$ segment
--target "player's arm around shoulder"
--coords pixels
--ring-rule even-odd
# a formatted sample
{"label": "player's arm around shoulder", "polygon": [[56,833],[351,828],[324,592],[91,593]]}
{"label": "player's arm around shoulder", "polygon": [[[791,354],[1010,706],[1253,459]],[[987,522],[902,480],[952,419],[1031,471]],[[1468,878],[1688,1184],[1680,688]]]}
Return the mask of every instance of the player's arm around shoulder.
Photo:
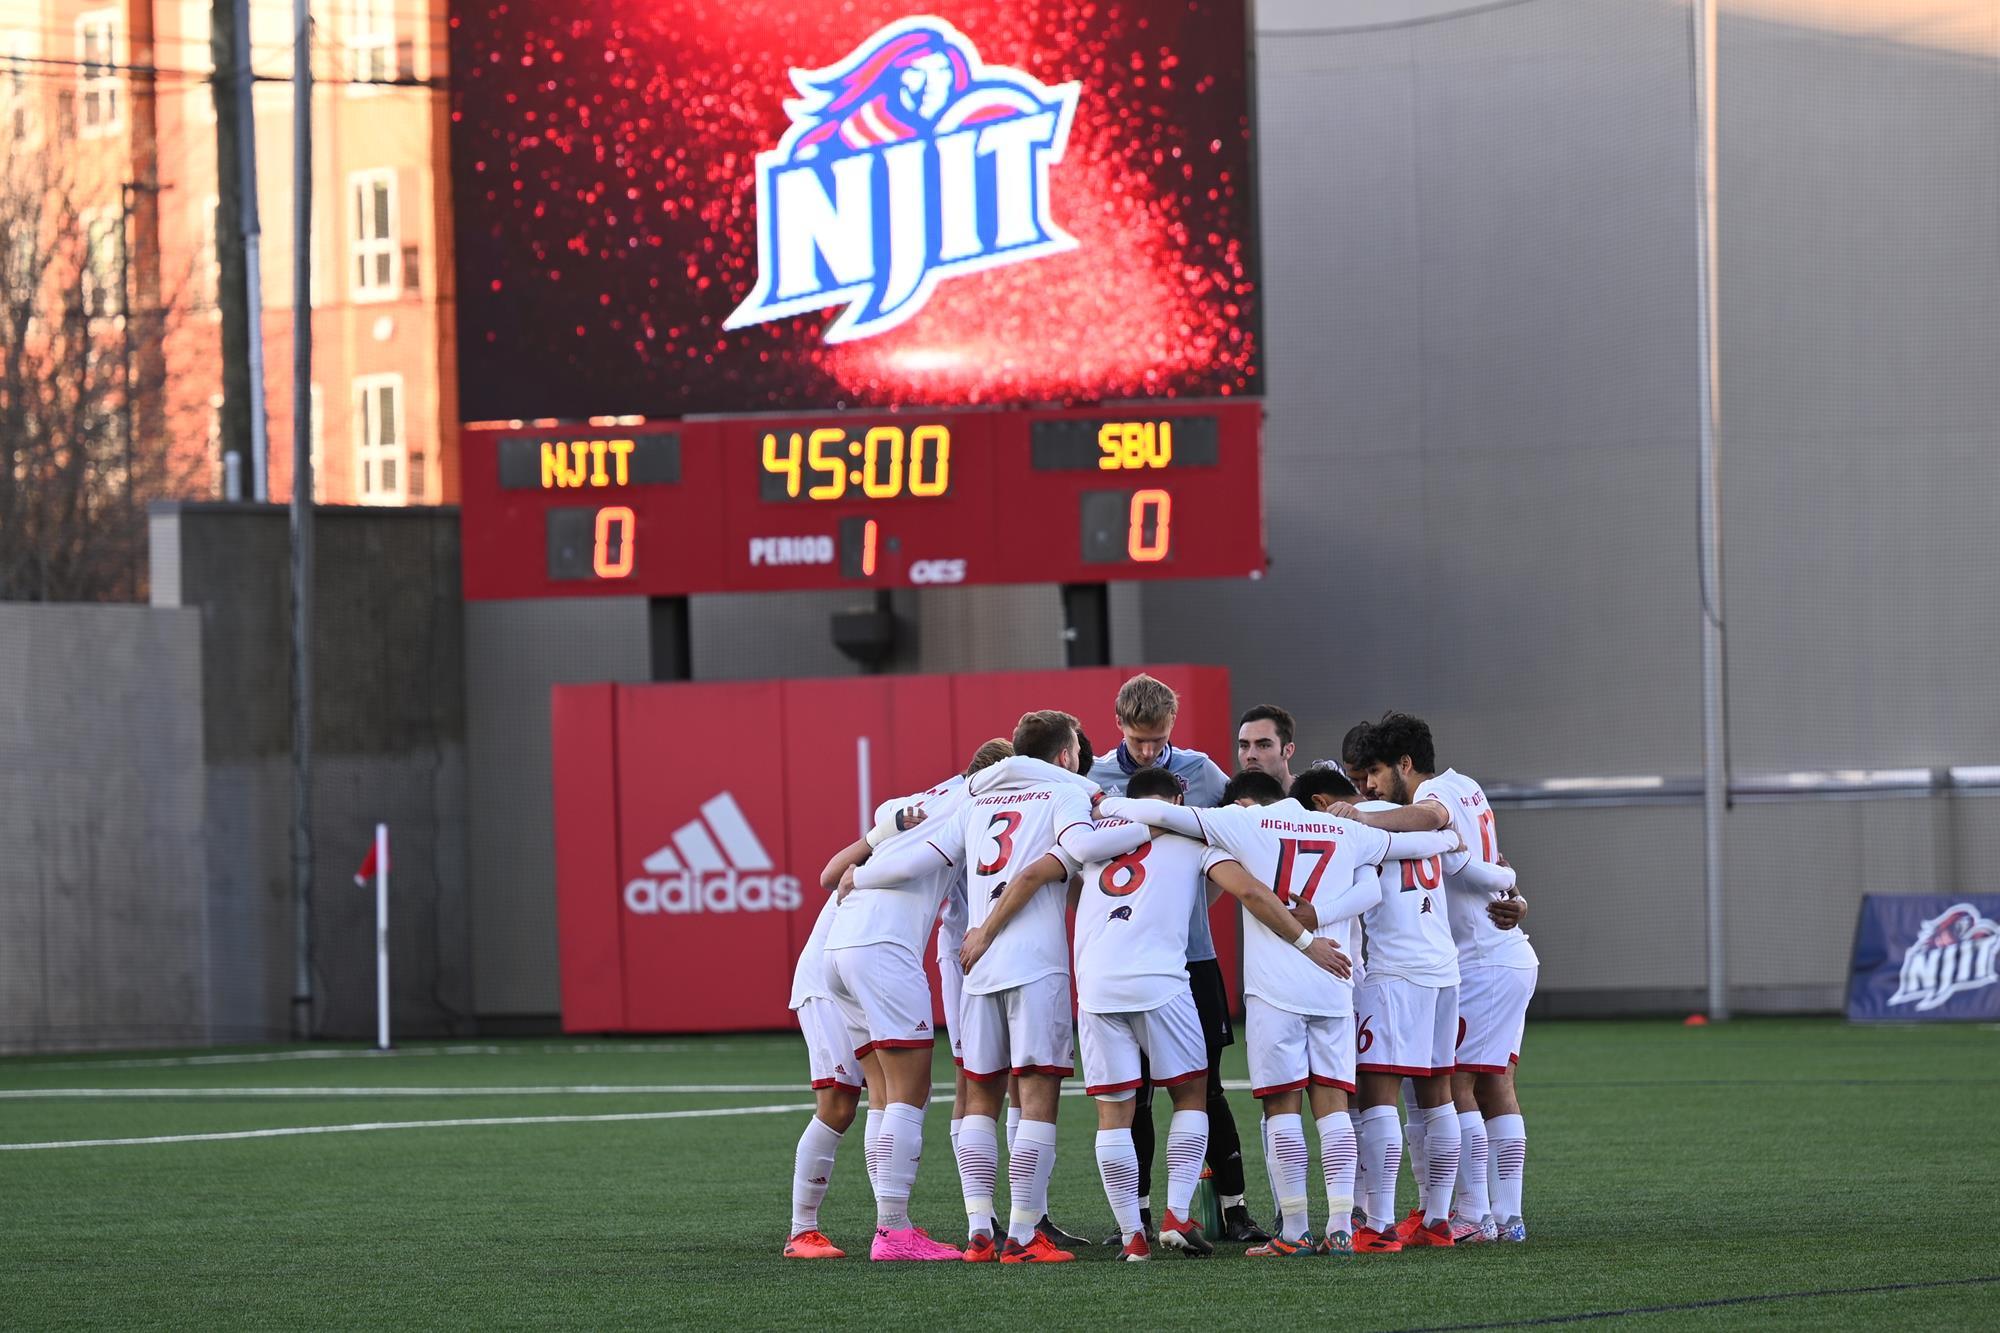
{"label": "player's arm around shoulder", "polygon": [[1347,805],[1336,805],[1326,812],[1335,816],[1351,820],[1385,832],[1398,833],[1434,832],[1450,828],[1452,821],[1450,811],[1435,797],[1427,796],[1411,804],[1388,810],[1363,811]]}
{"label": "player's arm around shoulder", "polygon": [[983,922],[968,929],[960,951],[961,964],[968,972],[989,948],[999,933],[1031,898],[1045,886],[1069,879],[1075,867],[1059,852],[1052,851],[1038,858],[1014,876],[1006,885]]}

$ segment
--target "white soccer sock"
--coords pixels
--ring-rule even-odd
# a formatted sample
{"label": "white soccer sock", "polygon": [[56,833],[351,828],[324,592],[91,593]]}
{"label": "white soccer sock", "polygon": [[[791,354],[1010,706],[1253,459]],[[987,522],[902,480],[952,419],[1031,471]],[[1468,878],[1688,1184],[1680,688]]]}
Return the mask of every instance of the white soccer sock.
{"label": "white soccer sock", "polygon": [[864,1134],[864,1162],[872,1190],[875,1183],[879,1157],[876,1144],[883,1125],[884,1110],[871,1105],[865,1113]]}
{"label": "white soccer sock", "polygon": [[1326,1232],[1347,1231],[1352,1227],[1351,1214],[1355,1197],[1358,1148],[1354,1124],[1346,1112],[1335,1112],[1317,1120],[1323,1178],[1329,1210]]}
{"label": "white soccer sock", "polygon": [[1369,1162],[1369,1192],[1363,1201],[1369,1228],[1378,1232],[1387,1230],[1395,1220],[1395,1192],[1403,1149],[1403,1134],[1396,1107],[1392,1104],[1363,1110],[1360,1127],[1360,1152]]}
{"label": "white soccer sock", "polygon": [[[1357,1201],[1365,1201],[1369,1187],[1368,1158],[1358,1151],[1361,1129],[1361,1112],[1358,1104],[1352,1102],[1344,1113],[1350,1122],[1350,1132],[1357,1147],[1353,1195]],[[1329,1221],[1329,1229],[1344,1229],[1333,1225],[1340,1220],[1336,1218]],[[1322,1132],[1322,1145],[1326,1139]]]}
{"label": "white soccer sock", "polygon": [[1456,1107],[1448,1102],[1441,1106],[1425,1109],[1420,1114],[1424,1122],[1425,1155],[1425,1173],[1420,1179],[1424,1221],[1427,1225],[1448,1217],[1459,1165],[1460,1138]]}
{"label": "white soccer sock", "polygon": [[985,1233],[991,1230],[996,1211],[994,1199],[998,1164],[998,1146],[995,1120],[991,1116],[967,1115],[961,1121],[955,1151],[968,1223],[968,1234]]}
{"label": "white soccer sock", "polygon": [[1056,1126],[1052,1122],[1022,1120],[1016,1131],[1009,1159],[1010,1197],[1009,1238],[1024,1245],[1033,1240],[1037,1224],[1047,1211],[1047,1188],[1053,1169],[1056,1146]]}
{"label": "white soccer sock", "polygon": [[1283,1239],[1294,1242],[1304,1235],[1309,1226],[1307,1194],[1308,1150],[1303,1134],[1301,1114],[1291,1113],[1268,1117],[1267,1147],[1267,1169],[1277,1189],[1281,1214],[1279,1228]]}
{"label": "white soccer sock", "polygon": [[1187,1219],[1192,1200],[1206,1156],[1208,1136],[1208,1117],[1205,1110],[1176,1110],[1171,1117],[1167,1146],[1169,1172],[1168,1209],[1176,1218]]}
{"label": "white soccer sock", "polygon": [[1121,1238],[1128,1239],[1141,1228],[1138,1192],[1138,1160],[1131,1128],[1122,1129],[1100,1129],[1096,1136],[1096,1154],[1105,1193],[1114,1214]]}
{"label": "white soccer sock", "polygon": [[1402,1085],[1402,1105],[1405,1109],[1404,1138],[1408,1149],[1412,1179],[1419,1191],[1419,1207],[1421,1207],[1421,1190],[1427,1177],[1425,1156],[1425,1124],[1422,1111],[1417,1100],[1413,1080],[1405,1078]]}
{"label": "white soccer sock", "polygon": [[1526,1138],[1523,1118],[1519,1113],[1491,1118],[1486,1125],[1494,1171],[1492,1206],[1494,1214],[1504,1222],[1523,1216],[1522,1203],[1526,1148]]}
{"label": "white soccer sock", "polygon": [[1017,1140],[1019,1127],[1022,1118],[1022,1114],[1019,1108],[1010,1106],[1006,1113],[1006,1139],[1008,1154],[1012,1155]]}
{"label": "white soccer sock", "polygon": [[1260,1140],[1267,1169],[1267,1182],[1270,1192],[1272,1213],[1274,1217],[1282,1217],[1282,1210],[1279,1200],[1278,1183],[1276,1178],[1269,1169],[1271,1146],[1270,1119],[1259,1114]]}
{"label": "white soccer sock", "polygon": [[795,1165],[792,1196],[792,1236],[818,1229],[818,1211],[831,1179],[836,1153],[843,1135],[814,1115],[802,1134],[795,1151]]}
{"label": "white soccer sock", "polygon": [[1455,1210],[1462,1219],[1475,1224],[1482,1222],[1490,1214],[1488,1156],[1488,1137],[1483,1117],[1476,1111],[1458,1113],[1461,1142],[1461,1159],[1454,1199]]}
{"label": "white soccer sock", "polygon": [[923,1133],[923,1108],[905,1103],[893,1103],[886,1108],[880,1138],[881,1151],[875,1186],[878,1228],[905,1229],[911,1226],[908,1207],[921,1154]]}
{"label": "white soccer sock", "polygon": [[949,1138],[955,1154],[962,1123],[962,1117],[953,1117],[949,1123]]}

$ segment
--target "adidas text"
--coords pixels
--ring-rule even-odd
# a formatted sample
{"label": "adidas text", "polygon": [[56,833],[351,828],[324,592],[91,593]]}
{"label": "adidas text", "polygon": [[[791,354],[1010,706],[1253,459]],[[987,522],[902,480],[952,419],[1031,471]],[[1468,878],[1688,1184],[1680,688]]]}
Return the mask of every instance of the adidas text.
{"label": "adidas text", "polygon": [[794,876],[759,873],[741,874],[731,868],[712,871],[673,871],[654,878],[637,878],[627,883],[622,894],[628,911],[638,914],[671,914],[791,911],[801,906],[801,881]]}

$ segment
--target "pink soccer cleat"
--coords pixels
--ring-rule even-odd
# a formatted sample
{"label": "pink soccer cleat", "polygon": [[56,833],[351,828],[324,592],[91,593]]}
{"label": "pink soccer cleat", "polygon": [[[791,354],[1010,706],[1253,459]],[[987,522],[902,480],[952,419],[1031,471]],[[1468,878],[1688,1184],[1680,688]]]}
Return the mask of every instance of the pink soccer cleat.
{"label": "pink soccer cleat", "polygon": [[963,1255],[958,1248],[933,1240],[916,1227],[896,1229],[876,1228],[869,1257],[873,1261],[962,1261]]}

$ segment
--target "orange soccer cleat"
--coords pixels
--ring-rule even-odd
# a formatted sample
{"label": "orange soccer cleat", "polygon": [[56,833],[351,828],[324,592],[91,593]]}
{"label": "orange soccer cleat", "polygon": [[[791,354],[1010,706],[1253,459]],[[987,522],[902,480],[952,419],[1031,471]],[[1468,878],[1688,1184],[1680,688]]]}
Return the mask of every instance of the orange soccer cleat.
{"label": "orange soccer cleat", "polygon": [[1398,1253],[1404,1248],[1393,1226],[1381,1232],[1364,1226],[1354,1233],[1352,1247],[1354,1253]]}
{"label": "orange soccer cleat", "polygon": [[991,1237],[982,1233],[975,1233],[964,1247],[963,1261],[970,1263],[994,1262],[998,1260],[1000,1252]]}
{"label": "orange soccer cleat", "polygon": [[1433,1247],[1448,1248],[1455,1247],[1451,1224],[1447,1219],[1441,1219],[1434,1223],[1418,1226],[1410,1235],[1404,1244],[1411,1248]]}
{"label": "orange soccer cleat", "polygon": [[1297,1241],[1288,1240],[1280,1236],[1273,1236],[1263,1243],[1251,1246],[1245,1250],[1245,1257],[1255,1258],[1276,1257],[1311,1257],[1317,1253],[1316,1244],[1309,1234]]}
{"label": "orange soccer cleat", "polygon": [[825,1235],[815,1229],[797,1234],[789,1239],[783,1250],[783,1257],[797,1259],[835,1259],[845,1257],[845,1252],[833,1245]]}
{"label": "orange soccer cleat", "polygon": [[999,1263],[1007,1264],[1067,1262],[1075,1259],[1074,1255],[1061,1249],[1038,1231],[1030,1242],[1024,1245],[1010,1237],[1000,1255]]}
{"label": "orange soccer cleat", "polygon": [[1398,1239],[1408,1245],[1413,1233],[1423,1225],[1423,1208],[1417,1207],[1394,1226]]}

